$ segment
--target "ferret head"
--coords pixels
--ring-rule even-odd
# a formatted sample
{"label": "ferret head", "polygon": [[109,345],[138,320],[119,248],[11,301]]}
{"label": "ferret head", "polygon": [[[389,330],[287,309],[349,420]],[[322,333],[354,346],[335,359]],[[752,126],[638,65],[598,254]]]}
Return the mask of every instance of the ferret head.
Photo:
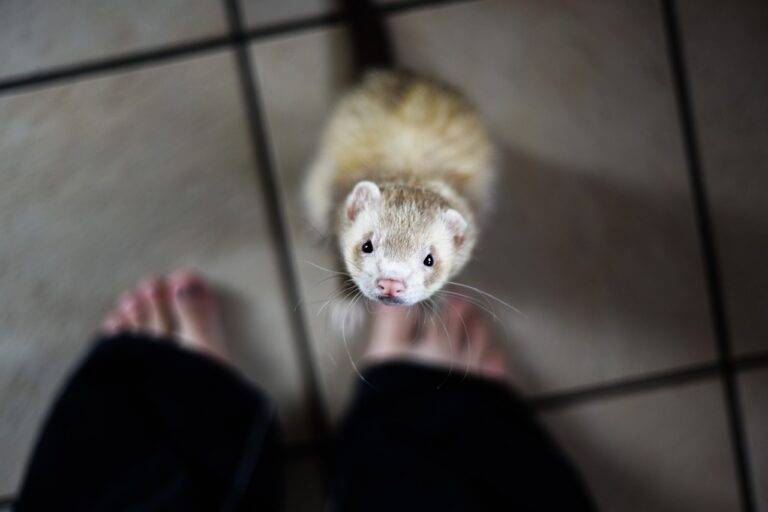
{"label": "ferret head", "polygon": [[340,249],[348,272],[361,292],[370,299],[389,304],[412,305],[429,297],[462,268],[468,259],[474,244],[474,232],[467,218],[449,205],[443,196],[433,191],[396,184],[385,184],[381,188],[368,180],[357,184],[347,197],[342,207],[339,234]]}

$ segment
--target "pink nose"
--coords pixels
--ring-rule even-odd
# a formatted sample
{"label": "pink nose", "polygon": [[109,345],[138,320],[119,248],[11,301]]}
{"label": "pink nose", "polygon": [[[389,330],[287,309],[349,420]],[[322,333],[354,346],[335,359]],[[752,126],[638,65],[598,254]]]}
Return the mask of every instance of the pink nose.
{"label": "pink nose", "polygon": [[377,286],[380,292],[385,296],[392,297],[396,297],[405,290],[405,286],[404,282],[400,280],[390,279],[379,279],[377,282]]}

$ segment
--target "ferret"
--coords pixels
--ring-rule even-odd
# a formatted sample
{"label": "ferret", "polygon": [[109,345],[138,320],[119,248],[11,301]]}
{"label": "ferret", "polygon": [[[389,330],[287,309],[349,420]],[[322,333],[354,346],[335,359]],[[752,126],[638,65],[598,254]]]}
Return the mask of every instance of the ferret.
{"label": "ferret", "polygon": [[393,68],[388,36],[379,16],[367,2],[348,0],[344,5],[351,20],[358,84],[341,98],[330,116],[305,181],[304,198],[310,223],[323,235],[334,238],[338,245],[340,263],[365,298],[387,304],[413,305],[430,297],[467,264],[478,239],[478,215],[488,207],[494,175],[495,149],[476,109],[455,89],[440,81]]}

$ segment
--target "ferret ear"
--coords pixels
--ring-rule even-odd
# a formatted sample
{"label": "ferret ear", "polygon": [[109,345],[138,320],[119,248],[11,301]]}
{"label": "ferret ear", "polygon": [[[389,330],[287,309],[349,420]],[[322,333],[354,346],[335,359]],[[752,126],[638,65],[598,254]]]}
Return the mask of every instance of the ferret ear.
{"label": "ferret ear", "polygon": [[354,188],[347,197],[345,204],[345,214],[347,219],[351,221],[355,219],[360,212],[365,209],[374,206],[379,200],[381,196],[380,190],[375,183],[368,181],[362,181],[356,184]]}
{"label": "ferret ear", "polygon": [[449,231],[453,234],[454,242],[456,243],[457,247],[463,244],[468,226],[466,219],[457,211],[453,209],[443,210],[442,217]]}

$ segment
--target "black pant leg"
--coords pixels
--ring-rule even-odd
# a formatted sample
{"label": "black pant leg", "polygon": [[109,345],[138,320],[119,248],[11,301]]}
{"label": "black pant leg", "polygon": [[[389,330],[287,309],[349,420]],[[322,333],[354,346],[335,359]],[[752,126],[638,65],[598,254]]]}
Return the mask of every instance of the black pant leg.
{"label": "black pant leg", "polygon": [[578,474],[525,407],[512,393],[501,385],[484,379],[412,363],[392,362],[373,367],[363,374],[368,383],[361,382],[348,415],[342,425],[338,446],[336,489],[338,508],[345,511],[428,511],[559,510],[578,511],[595,509],[591,499]]}
{"label": "black pant leg", "polygon": [[15,509],[19,511],[67,511],[178,510],[191,511],[278,510],[282,496],[281,445],[274,406],[268,399],[229,369],[207,358],[177,347],[172,342],[131,335],[122,335],[98,343],[69,381],[50,413],[32,456]]}

